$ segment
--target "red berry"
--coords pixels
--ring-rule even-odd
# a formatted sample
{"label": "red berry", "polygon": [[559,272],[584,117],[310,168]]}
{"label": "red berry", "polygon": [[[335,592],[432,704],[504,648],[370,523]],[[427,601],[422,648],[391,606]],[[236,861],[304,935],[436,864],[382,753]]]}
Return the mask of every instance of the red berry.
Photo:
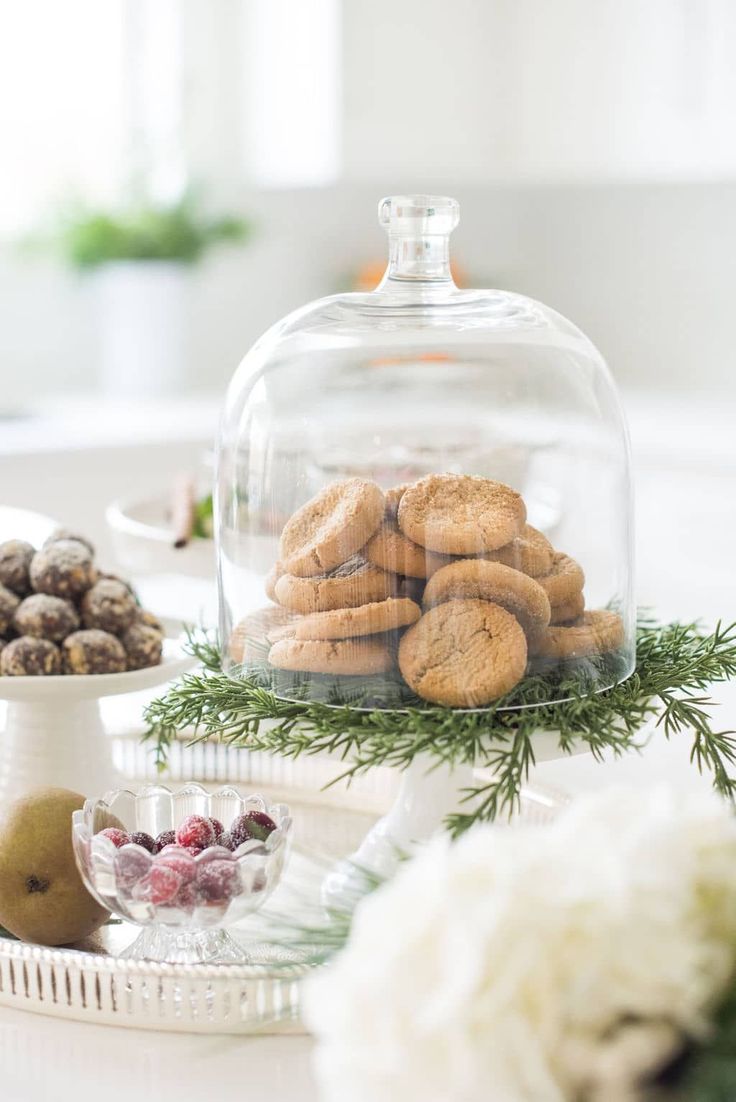
{"label": "red berry", "polygon": [[179,891],[182,883],[181,879],[174,870],[166,866],[155,863],[151,869],[148,875],[138,882],[133,893],[136,898],[158,905],[169,903]]}
{"label": "red berry", "polygon": [[216,818],[210,817],[209,821],[212,826],[216,838],[217,837],[224,832],[224,827],[222,823]]}
{"label": "red berry", "polygon": [[270,817],[261,811],[250,811],[237,818],[231,827],[230,833],[236,848],[247,840],[252,839],[263,841],[276,829],[276,825]]}
{"label": "red berry", "polygon": [[154,852],[156,843],[152,837],[147,832],[135,832],[130,835],[130,842],[140,846],[147,850],[150,854]]}
{"label": "red berry", "polygon": [[209,819],[199,815],[190,815],[180,824],[176,831],[176,839],[179,844],[185,847],[196,847],[201,850],[214,843],[216,835]]}
{"label": "red berry", "polygon": [[239,868],[236,861],[228,859],[215,859],[199,865],[197,872],[197,888],[204,901],[215,903],[226,902],[242,891]]}
{"label": "red berry", "polygon": [[167,846],[176,844],[176,836],[174,830],[167,830],[160,833],[155,840],[155,846],[154,853],[158,853]]}
{"label": "red berry", "polygon": [[230,851],[234,851],[236,847],[229,831],[223,831],[218,836],[216,840],[216,845],[224,848]]}
{"label": "red berry", "polygon": [[164,866],[175,871],[184,884],[195,879],[196,871],[196,866],[187,852],[181,847],[173,845],[168,847],[156,856],[156,866]]}
{"label": "red berry", "polygon": [[147,875],[151,867],[151,858],[138,850],[125,847],[115,857],[115,873],[118,886],[128,892],[136,883]]}
{"label": "red berry", "polygon": [[130,836],[124,830],[110,827],[112,828],[106,828],[99,832],[99,834],[109,839],[117,849],[130,842]]}
{"label": "red berry", "polygon": [[185,911],[191,912],[197,904],[198,898],[197,886],[194,882],[182,884],[175,896],[171,901],[169,905]]}

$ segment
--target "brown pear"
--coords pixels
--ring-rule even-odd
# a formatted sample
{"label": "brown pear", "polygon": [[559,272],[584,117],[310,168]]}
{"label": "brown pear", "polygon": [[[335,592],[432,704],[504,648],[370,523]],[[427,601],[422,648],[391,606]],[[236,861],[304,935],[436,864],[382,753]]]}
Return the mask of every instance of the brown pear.
{"label": "brown pear", "polygon": [[88,936],[106,921],[108,914],[89,894],[76,867],[72,843],[72,813],[83,806],[86,797],[62,788],[41,788],[11,804],[0,826],[0,924],[21,940],[52,946],[69,944]]}

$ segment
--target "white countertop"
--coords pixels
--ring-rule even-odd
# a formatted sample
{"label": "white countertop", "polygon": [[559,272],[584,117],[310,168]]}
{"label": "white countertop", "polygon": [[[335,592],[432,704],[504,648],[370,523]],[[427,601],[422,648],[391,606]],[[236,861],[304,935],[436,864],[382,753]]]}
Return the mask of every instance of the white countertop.
{"label": "white countertop", "polygon": [[[300,1036],[247,1038],[182,1036],[76,1024],[0,1008],[0,1095],[4,1102],[84,1102],[174,1099],[178,1102],[199,1102],[210,1095],[273,1098],[283,1102],[311,1102],[318,1097],[309,1070],[310,1040]],[[733,549],[736,544],[736,444],[730,405],[706,398],[683,400],[638,395],[627,398],[635,462],[637,502],[638,596],[663,618],[736,619]],[[163,479],[194,457],[212,437],[218,402],[171,405],[165,418],[155,408],[129,432],[120,413],[98,418],[93,432],[87,432],[93,407],[70,406],[67,417],[46,414],[29,435],[18,422],[0,432],[0,483],[6,504],[21,505],[68,518],[94,532],[90,522],[100,525],[100,507],[132,482],[145,480],[155,456],[157,475]],[[587,755],[538,767],[538,778],[545,783],[575,793],[618,780],[640,784],[665,777],[687,785],[706,784],[690,767],[688,738],[683,735],[668,744],[656,733],[642,754],[599,765]],[[721,727],[736,727],[736,684],[718,688]],[[48,450],[55,452],[52,477],[39,478],[48,465]],[[105,707],[139,709],[140,700]],[[84,501],[74,488],[85,477]]]}

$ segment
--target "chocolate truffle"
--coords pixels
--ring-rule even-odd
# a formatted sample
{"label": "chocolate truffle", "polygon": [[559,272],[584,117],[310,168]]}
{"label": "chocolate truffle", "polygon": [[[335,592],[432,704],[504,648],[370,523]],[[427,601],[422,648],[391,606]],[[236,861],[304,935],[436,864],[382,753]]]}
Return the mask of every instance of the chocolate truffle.
{"label": "chocolate truffle", "polygon": [[18,595],[24,597],[30,590],[29,567],[35,551],[31,544],[21,540],[13,539],[0,543],[0,583]]}
{"label": "chocolate truffle", "polygon": [[67,528],[59,527],[46,539],[42,546],[44,550],[57,542],[71,540],[81,543],[87,548],[92,557],[95,553],[94,545],[85,537]]}
{"label": "chocolate truffle", "polygon": [[75,540],[58,540],[34,555],[30,567],[30,578],[32,586],[35,591],[66,598],[72,598],[79,596],[91,587],[97,579],[97,572],[93,564],[91,553],[85,545]]}
{"label": "chocolate truffle", "polygon": [[110,579],[100,579],[84,595],[81,604],[82,619],[85,627],[98,629],[115,634],[120,634],[128,628],[137,617],[138,607],[132,594],[125,584],[119,581]]}
{"label": "chocolate truffle", "polygon": [[0,584],[0,635],[5,635],[12,625],[16,611],[21,603],[18,596],[4,585]]}
{"label": "chocolate truffle", "polygon": [[121,640],[128,658],[128,670],[135,670],[157,665],[161,662],[163,638],[162,633],[143,623],[135,622],[122,635]]}
{"label": "chocolate truffle", "polygon": [[159,619],[154,614],[149,611],[138,607],[136,622],[140,623],[152,628],[162,635],[166,635],[164,629]]}
{"label": "chocolate truffle", "polygon": [[0,674],[7,676],[42,676],[61,674],[61,655],[58,647],[50,641],[30,636],[21,636],[6,645],[0,654]]}
{"label": "chocolate truffle", "polygon": [[91,629],[74,632],[65,639],[62,645],[63,660],[65,672],[72,674],[103,674],[124,672],[127,664],[126,653],[120,641],[111,634],[101,630]]}
{"label": "chocolate truffle", "polygon": [[25,598],[20,604],[15,613],[14,625],[20,634],[42,638],[58,643],[80,626],[79,616],[72,602],[59,597],[38,593]]}

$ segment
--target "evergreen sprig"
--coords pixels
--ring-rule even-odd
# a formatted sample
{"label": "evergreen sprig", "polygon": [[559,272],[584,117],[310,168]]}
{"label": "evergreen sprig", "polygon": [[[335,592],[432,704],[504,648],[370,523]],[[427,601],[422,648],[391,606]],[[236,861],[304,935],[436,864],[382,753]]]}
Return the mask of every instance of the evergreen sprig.
{"label": "evergreen sprig", "polygon": [[327,696],[332,703],[301,699],[299,684],[291,683],[288,697],[268,686],[257,673],[242,677],[222,672],[217,642],[204,635],[190,636],[190,650],[203,663],[203,672],[186,675],[146,709],[147,737],[155,742],[157,763],[164,766],[172,741],[184,730],[193,730],[191,743],[216,738],[234,747],[289,756],[328,754],[340,758],[345,765],[331,783],[359,775],[379,765],[404,769],[421,753],[448,765],[470,764],[489,772],[488,779],[464,792],[465,811],[449,816],[446,825],[457,836],[478,821],[490,821],[518,807],[521,789],[535,761],[534,736],[540,729],[557,732],[559,751],[569,755],[582,743],[600,761],[607,750],[617,756],[640,747],[636,737],[653,717],[668,739],[688,731],[693,738],[691,760],[700,771],[711,771],[715,788],[730,799],[736,795],[736,779],[730,771],[736,762],[736,732],[713,730],[710,713],[714,705],[707,692],[708,685],[736,677],[736,623],[705,634],[696,623],[660,625],[643,618],[637,629],[637,662],[634,674],[603,692],[591,692],[591,680],[579,671],[539,673],[524,680],[512,693],[480,712],[405,703],[393,708],[364,707],[372,695],[361,678],[362,697],[357,699],[348,679],[342,679],[344,694]]}

